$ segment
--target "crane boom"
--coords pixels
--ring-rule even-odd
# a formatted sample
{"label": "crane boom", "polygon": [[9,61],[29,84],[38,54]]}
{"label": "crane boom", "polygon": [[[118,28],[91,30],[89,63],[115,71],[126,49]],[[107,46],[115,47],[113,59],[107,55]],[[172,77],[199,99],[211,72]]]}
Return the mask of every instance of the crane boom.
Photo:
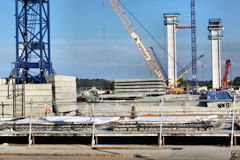
{"label": "crane boom", "polygon": [[171,85],[169,88],[171,89],[183,76],[187,73],[187,70],[185,70],[184,73],[181,74],[176,81],[172,84]]}
{"label": "crane boom", "polygon": [[[192,65],[192,62],[190,63],[183,68],[178,72],[178,76],[180,76],[183,72],[184,74],[185,70],[188,70]],[[201,58],[205,56],[206,55],[201,54],[196,60],[198,62]]]}
{"label": "crane boom", "polygon": [[116,0],[109,0],[109,1],[120,19],[127,30],[129,34],[133,40],[136,45],[143,56],[145,60],[148,64],[153,73],[160,79],[163,79],[162,73],[160,71],[154,60],[149,52],[147,48],[142,41],[134,28],[132,24],[121,7],[118,1]]}
{"label": "crane boom", "polygon": [[149,48],[151,49],[157,63],[163,75],[164,79],[168,79],[166,78],[168,77],[166,72],[162,64],[158,58],[156,53],[154,49],[152,49],[154,48],[150,46]]}
{"label": "crane boom", "polygon": [[227,59],[225,65],[225,69],[224,74],[222,80],[222,87],[224,88],[228,88],[229,87],[228,84],[227,75],[228,77],[229,70],[231,63],[230,59]]}

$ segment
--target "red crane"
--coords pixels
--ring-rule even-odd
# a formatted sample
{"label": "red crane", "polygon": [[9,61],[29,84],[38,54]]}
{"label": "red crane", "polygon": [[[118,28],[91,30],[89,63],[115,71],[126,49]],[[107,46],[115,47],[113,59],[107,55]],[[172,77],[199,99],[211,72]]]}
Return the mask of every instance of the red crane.
{"label": "red crane", "polygon": [[230,59],[227,59],[225,65],[225,69],[224,74],[222,80],[222,88],[228,88],[229,87],[227,78],[228,76],[229,70],[231,63]]}

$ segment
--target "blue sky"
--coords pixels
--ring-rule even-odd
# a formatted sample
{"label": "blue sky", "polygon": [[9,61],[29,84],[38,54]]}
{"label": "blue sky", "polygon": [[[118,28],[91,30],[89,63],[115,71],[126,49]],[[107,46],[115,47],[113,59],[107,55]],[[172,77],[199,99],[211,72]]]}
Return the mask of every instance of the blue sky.
{"label": "blue sky", "polygon": [[[51,27],[52,59],[54,68],[58,74],[76,76],[80,78],[103,78],[111,80],[129,78],[153,78],[154,76],[125,29],[123,25],[108,1],[109,0],[51,0]],[[239,8],[240,4],[240,0],[197,0],[197,32],[198,54],[205,54],[205,56],[199,63],[198,68],[199,80],[211,80],[211,42],[207,39],[208,33],[207,27],[209,18],[221,18],[224,26],[224,39],[221,44],[222,54],[222,73],[224,69],[224,63],[227,58],[230,58],[232,62],[232,78],[240,75],[239,64],[240,56],[240,33],[237,29],[240,24],[239,18],[240,12]],[[166,46],[166,28],[163,24],[163,13],[168,12],[178,12],[181,14],[179,18],[181,24],[190,24],[190,0],[121,0],[159,41],[164,46]],[[1,10],[0,18],[2,21],[0,28],[0,43],[1,47],[0,54],[0,61],[1,65],[0,72],[0,77],[7,77],[12,67],[12,63],[15,59],[15,29],[14,6],[15,0],[1,1],[0,12]],[[177,56],[178,62],[182,67],[191,62],[191,55],[190,30],[179,30],[177,33]],[[161,61],[166,66],[166,55],[132,18],[128,16],[147,47],[153,46],[159,55]],[[185,78],[191,79],[191,69]]]}

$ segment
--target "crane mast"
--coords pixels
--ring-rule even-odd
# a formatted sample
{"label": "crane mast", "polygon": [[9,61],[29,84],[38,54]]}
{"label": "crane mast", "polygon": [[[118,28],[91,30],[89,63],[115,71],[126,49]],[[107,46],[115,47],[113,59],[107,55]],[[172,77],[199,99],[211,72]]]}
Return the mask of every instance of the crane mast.
{"label": "crane mast", "polygon": [[196,40],[197,42],[196,27],[197,27],[196,24],[196,0],[191,0],[191,38],[192,54],[192,84],[193,90],[196,90],[197,84],[197,58],[196,60],[197,52],[197,45]]}
{"label": "crane mast", "polygon": [[163,79],[162,73],[161,72],[156,64],[156,63],[149,52],[147,48],[142,41],[134,28],[132,24],[121,7],[118,1],[116,0],[109,0],[109,1],[120,19],[127,30],[129,34],[133,40],[136,45],[143,56],[145,60],[148,64],[153,73],[160,79]]}

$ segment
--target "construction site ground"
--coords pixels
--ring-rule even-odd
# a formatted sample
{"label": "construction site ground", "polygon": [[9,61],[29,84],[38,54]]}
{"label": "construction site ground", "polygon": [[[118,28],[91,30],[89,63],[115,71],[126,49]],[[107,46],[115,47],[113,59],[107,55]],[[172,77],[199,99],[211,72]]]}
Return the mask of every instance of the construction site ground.
{"label": "construction site ground", "polygon": [[[34,145],[30,147],[26,145],[27,146],[7,145],[0,145],[0,160],[20,160],[24,159],[27,160],[36,159],[41,160],[45,159],[52,160],[66,160],[64,159],[75,160],[79,159],[86,160],[91,159],[95,160],[114,159],[119,160],[124,159],[147,160],[156,160],[160,159],[165,160],[170,159],[175,160],[179,159],[188,160],[197,160],[195,159],[206,160],[210,159],[213,160],[223,160],[230,159],[232,151],[239,150],[240,147],[236,147],[214,146],[196,146],[170,145],[160,148],[157,146],[153,146],[123,145],[118,146],[114,145],[105,145],[97,146],[93,150],[90,146],[82,145]],[[118,149],[121,147],[125,147],[125,149]],[[104,149],[104,147],[108,147],[110,149]]]}

